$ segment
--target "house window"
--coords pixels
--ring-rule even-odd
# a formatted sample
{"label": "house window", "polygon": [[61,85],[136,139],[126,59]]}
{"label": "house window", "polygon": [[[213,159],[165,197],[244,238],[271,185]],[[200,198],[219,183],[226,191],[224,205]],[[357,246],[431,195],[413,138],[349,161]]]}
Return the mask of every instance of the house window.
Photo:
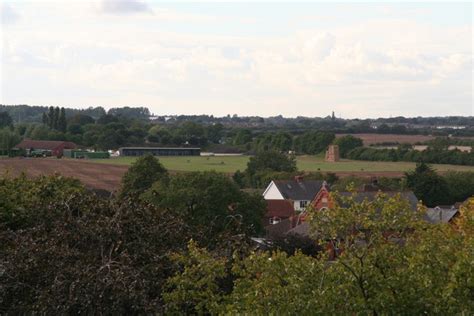
{"label": "house window", "polygon": [[307,208],[305,207],[308,205],[308,201],[300,201],[300,206],[299,204],[300,208],[301,209]]}
{"label": "house window", "polygon": [[281,222],[281,218],[277,217],[271,217],[269,220],[269,224],[272,225],[277,224]]}

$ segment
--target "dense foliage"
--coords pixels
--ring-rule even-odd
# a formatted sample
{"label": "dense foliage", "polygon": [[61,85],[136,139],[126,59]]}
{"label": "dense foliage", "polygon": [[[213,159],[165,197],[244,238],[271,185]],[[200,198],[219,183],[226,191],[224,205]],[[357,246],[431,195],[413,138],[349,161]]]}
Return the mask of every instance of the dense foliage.
{"label": "dense foliage", "polygon": [[[172,313],[183,311],[187,313],[236,314],[266,315],[271,314],[364,314],[468,314],[473,311],[474,267],[472,263],[474,251],[474,201],[465,207],[455,227],[448,225],[427,225],[421,219],[424,211],[413,212],[402,200],[379,195],[375,202],[358,204],[351,198],[346,199],[344,208],[339,205],[330,210],[315,213],[311,221],[314,236],[322,243],[338,244],[343,249],[335,261],[327,262],[327,256],[311,257],[298,252],[292,256],[279,252],[255,252],[242,259],[231,261],[224,257],[218,256],[191,243],[187,253],[174,258],[181,266],[181,272],[168,280],[169,290],[164,295],[166,310]],[[221,279],[233,279],[233,289],[225,291],[220,287]]]}
{"label": "dense foliage", "polygon": [[396,149],[385,149],[365,147],[359,147],[354,149],[347,153],[347,158],[357,160],[380,161],[403,161],[418,162],[422,161],[427,163],[440,164],[471,165],[474,165],[474,151],[470,152],[465,152],[458,150],[438,149],[440,148],[430,147],[426,150],[420,151],[414,149],[410,146],[400,146]]}
{"label": "dense foliage", "polygon": [[161,180],[166,182],[168,178],[168,174],[166,169],[162,165],[157,158],[151,155],[145,155],[137,159],[127,171],[122,178],[121,196],[138,196],[151,188],[154,183]]}
{"label": "dense foliage", "polygon": [[[3,177],[0,182],[0,314],[11,314],[300,314],[470,314],[474,308],[474,264],[474,200],[464,207],[454,225],[429,225],[422,221],[424,209],[413,212],[400,197],[388,197],[381,194],[372,202],[357,203],[353,197],[333,197],[338,203],[330,209],[320,212],[312,212],[308,219],[313,239],[289,237],[274,241],[272,251],[254,251],[248,237],[255,236],[263,209],[261,197],[245,194],[225,175],[210,172],[161,177],[138,198],[134,196],[104,199],[85,189],[77,180],[56,176],[29,179],[24,176],[17,178]],[[341,249],[335,261],[329,261],[325,251],[328,245],[333,249]],[[143,169],[157,167],[151,161]],[[418,171],[428,172],[425,166]]]}

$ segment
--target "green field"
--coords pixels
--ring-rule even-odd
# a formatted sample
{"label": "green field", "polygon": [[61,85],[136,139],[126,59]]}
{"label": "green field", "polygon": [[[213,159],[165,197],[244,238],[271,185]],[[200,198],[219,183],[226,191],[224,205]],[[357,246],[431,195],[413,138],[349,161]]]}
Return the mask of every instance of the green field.
{"label": "green field", "polygon": [[[331,163],[325,162],[321,156],[297,156],[297,165],[299,170],[310,171],[335,172],[403,172],[414,168],[415,163],[405,162],[377,162],[363,161],[345,160],[335,163]],[[169,170],[178,171],[205,171],[214,170],[220,172],[232,173],[238,170],[243,171],[246,167],[249,156],[213,156],[209,157],[201,156],[188,156],[186,157],[159,157],[160,162]],[[136,157],[121,157],[117,158],[91,160],[89,161],[101,163],[129,165],[135,161]],[[436,170],[441,171],[453,170],[458,171],[474,171],[474,166],[436,165],[432,165]]]}

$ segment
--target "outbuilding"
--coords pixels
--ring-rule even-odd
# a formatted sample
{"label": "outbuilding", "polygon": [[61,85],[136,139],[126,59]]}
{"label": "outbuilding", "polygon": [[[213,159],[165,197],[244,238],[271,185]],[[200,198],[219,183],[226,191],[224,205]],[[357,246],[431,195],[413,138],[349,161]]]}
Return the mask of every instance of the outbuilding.
{"label": "outbuilding", "polygon": [[52,156],[63,156],[63,149],[74,149],[77,147],[75,143],[71,142],[63,141],[55,141],[37,140],[25,139],[19,143],[15,148],[25,150],[27,154],[33,151],[43,150],[46,151],[50,151]]}
{"label": "outbuilding", "polygon": [[155,156],[200,156],[200,148],[190,148],[186,147],[182,148],[166,147],[123,147],[119,149],[120,156],[142,156],[148,154]]}

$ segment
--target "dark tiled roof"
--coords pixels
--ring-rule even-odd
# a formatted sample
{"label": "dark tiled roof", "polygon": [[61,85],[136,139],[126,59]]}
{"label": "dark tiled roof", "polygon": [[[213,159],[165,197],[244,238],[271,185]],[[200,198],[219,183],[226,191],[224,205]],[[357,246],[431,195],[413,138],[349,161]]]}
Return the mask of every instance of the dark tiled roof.
{"label": "dark tiled roof", "polygon": [[449,223],[458,212],[458,209],[454,208],[443,208],[437,207],[439,208],[428,208],[426,212],[425,219],[427,221],[434,224],[441,223]]}
{"label": "dark tiled roof", "polygon": [[294,215],[294,209],[293,205],[290,201],[284,200],[266,200],[267,206],[266,213],[265,217],[278,217],[285,218]]}
{"label": "dark tiled roof", "polygon": [[310,227],[308,222],[304,222],[300,224],[286,232],[286,234],[294,234],[302,236],[309,237]]}
{"label": "dark tiled roof", "polygon": [[323,181],[315,180],[275,180],[274,182],[278,189],[281,193],[285,199],[298,200],[312,200],[322,187]]}
{"label": "dark tiled roof", "polygon": [[[416,210],[418,201],[416,197],[413,192],[409,191],[403,192],[396,192],[393,191],[389,192],[383,192],[384,195],[385,193],[389,199],[400,193],[402,199],[408,200],[412,210]],[[310,227],[308,222],[304,222],[287,231],[286,234],[297,234],[303,236],[310,237]],[[354,199],[358,204],[366,199],[370,202],[374,200],[378,192],[370,191],[372,192],[357,192]],[[345,197],[351,196],[353,194],[350,192],[340,192],[339,195]]]}
{"label": "dark tiled roof", "polygon": [[[398,191],[392,191],[388,192],[381,192],[389,197],[387,198],[392,198],[398,194],[400,194],[401,198],[408,201],[412,210],[416,210],[417,208],[418,200],[412,191],[396,192]],[[379,192],[370,191],[372,192],[357,192],[354,198],[354,202],[361,203],[366,199],[370,202],[373,201]],[[341,192],[338,194],[342,197],[348,197],[352,195],[352,192]]]}
{"label": "dark tiled roof", "polygon": [[34,149],[38,149],[53,150],[64,144],[64,148],[67,149],[72,149],[77,148],[75,144],[71,142],[61,141],[53,141],[35,140],[25,139],[16,146],[16,148],[27,149],[33,148]]}
{"label": "dark tiled roof", "polygon": [[293,224],[291,219],[286,219],[284,220],[283,220],[277,224],[269,225],[265,227],[266,233],[269,238],[275,237],[283,235],[287,232],[292,228]]}

